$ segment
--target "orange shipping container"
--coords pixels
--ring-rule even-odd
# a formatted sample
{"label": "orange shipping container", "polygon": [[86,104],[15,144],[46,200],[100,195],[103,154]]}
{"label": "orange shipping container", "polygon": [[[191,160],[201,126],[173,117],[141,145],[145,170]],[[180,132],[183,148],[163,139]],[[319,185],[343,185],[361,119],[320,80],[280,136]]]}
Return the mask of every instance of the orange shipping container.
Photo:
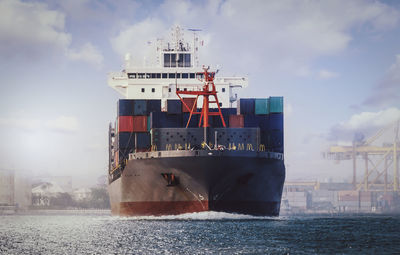
{"label": "orange shipping container", "polygon": [[146,116],[132,116],[133,120],[133,132],[147,132],[147,121],[148,117]]}
{"label": "orange shipping container", "polygon": [[229,127],[232,128],[243,128],[244,126],[244,116],[242,115],[229,115]]}
{"label": "orange shipping container", "polygon": [[[183,98],[183,102],[190,108],[188,110],[185,105],[182,102],[182,112],[190,112],[190,111],[193,107],[195,103],[196,98]],[[195,111],[197,107],[197,102],[196,105],[194,109]]]}
{"label": "orange shipping container", "polygon": [[119,116],[118,119],[118,132],[133,132],[133,120],[132,116]]}

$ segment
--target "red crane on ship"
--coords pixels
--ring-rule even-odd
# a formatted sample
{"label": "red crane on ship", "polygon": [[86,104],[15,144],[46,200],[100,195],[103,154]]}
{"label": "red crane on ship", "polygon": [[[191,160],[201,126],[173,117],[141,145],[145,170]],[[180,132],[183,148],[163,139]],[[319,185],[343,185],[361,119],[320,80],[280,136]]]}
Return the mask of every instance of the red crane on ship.
{"label": "red crane on ship", "polygon": [[[193,114],[201,114],[200,116],[199,127],[203,126],[204,127],[209,127],[209,116],[220,116],[224,128],[226,126],[221,110],[217,95],[217,93],[214,82],[215,72],[208,72],[209,67],[203,67],[204,72],[196,74],[202,74],[204,78],[204,84],[202,90],[196,91],[181,91],[177,86],[176,93],[185,107],[190,113],[188,121],[185,128],[187,128],[189,124]],[[190,108],[183,99],[180,95],[195,95],[196,97],[193,106]],[[199,96],[203,96],[203,106],[201,111],[197,111],[197,103]],[[213,103],[217,104],[218,112],[209,112],[209,105]],[[210,99],[213,95],[214,99],[212,102]]]}

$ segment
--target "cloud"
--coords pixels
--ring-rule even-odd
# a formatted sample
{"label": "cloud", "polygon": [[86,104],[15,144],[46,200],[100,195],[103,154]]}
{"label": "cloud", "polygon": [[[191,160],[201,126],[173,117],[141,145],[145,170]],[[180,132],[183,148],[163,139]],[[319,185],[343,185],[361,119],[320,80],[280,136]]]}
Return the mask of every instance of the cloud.
{"label": "cloud", "polygon": [[69,49],[67,53],[67,57],[72,60],[82,61],[87,62],[94,65],[99,67],[103,64],[103,60],[104,58],[100,51],[94,46],[90,43],[86,43],[79,50]]}
{"label": "cloud", "polygon": [[[203,59],[207,59],[207,64],[222,64],[235,72],[251,66],[253,69],[274,70],[278,69],[295,75],[306,76],[318,72],[309,70],[309,63],[317,57],[335,54],[346,49],[353,38],[353,32],[376,34],[392,28],[397,24],[400,16],[399,12],[393,8],[377,1],[290,1],[252,1],[250,5],[247,1],[236,0],[216,1],[208,1],[204,5],[207,9],[205,19],[203,8],[198,8],[197,3],[179,0],[167,0],[155,10],[153,15],[142,22],[121,28],[116,37],[112,39],[113,49],[123,56],[127,52],[143,52],[146,48],[146,39],[161,35],[164,30],[176,24],[180,24],[186,28],[205,28],[201,35],[209,40],[202,53]],[[331,78],[336,74],[325,72],[320,73],[321,78]]]}
{"label": "cloud", "polygon": [[338,76],[338,73],[326,70],[320,70],[318,73],[318,78],[323,79],[327,79],[334,78]]}
{"label": "cloud", "polygon": [[50,130],[61,132],[76,132],[78,129],[78,121],[75,117],[59,116],[58,118],[46,121],[44,124],[44,126]]}
{"label": "cloud", "polygon": [[102,65],[103,57],[97,48],[90,43],[84,43],[79,50],[70,48],[72,37],[70,33],[66,32],[65,23],[66,18],[65,14],[57,10],[51,10],[47,4],[38,2],[25,2],[18,0],[0,0],[0,56],[5,59],[16,57],[21,57],[27,59],[34,59],[46,56],[66,56],[72,60],[80,60],[98,66]]}
{"label": "cloud", "polygon": [[132,58],[133,64],[140,65],[143,61],[143,57],[153,54],[153,58],[155,57],[153,49],[157,42],[157,38],[161,35],[165,34],[168,29],[163,22],[157,19],[152,19],[150,18],[138,23],[128,27],[122,30],[115,38],[111,39],[111,43],[114,50],[122,56],[128,53],[132,53]]}
{"label": "cloud", "polygon": [[79,126],[78,121],[75,117],[69,116],[59,116],[58,118],[46,120],[25,118],[0,118],[0,127],[4,127],[8,128],[19,129],[23,131],[34,132],[44,130],[55,132],[69,133],[73,133],[77,131]]}
{"label": "cloud", "polygon": [[0,55],[5,56],[24,54],[37,55],[42,54],[51,49],[65,49],[70,43],[72,36],[64,31],[65,21],[65,15],[57,11],[49,10],[46,4],[35,2],[24,2],[17,0],[0,0]]}
{"label": "cloud", "polygon": [[328,140],[334,140],[351,141],[353,138],[355,133],[362,133],[367,135],[376,132],[380,129],[389,125],[400,119],[400,108],[391,107],[377,112],[364,112],[351,116],[349,120],[340,123],[332,127],[328,136]]}
{"label": "cloud", "polygon": [[385,106],[400,105],[400,54],[396,55],[395,63],[393,63],[387,71],[383,78],[373,89],[369,97],[365,100],[364,100],[363,104],[369,106]]}

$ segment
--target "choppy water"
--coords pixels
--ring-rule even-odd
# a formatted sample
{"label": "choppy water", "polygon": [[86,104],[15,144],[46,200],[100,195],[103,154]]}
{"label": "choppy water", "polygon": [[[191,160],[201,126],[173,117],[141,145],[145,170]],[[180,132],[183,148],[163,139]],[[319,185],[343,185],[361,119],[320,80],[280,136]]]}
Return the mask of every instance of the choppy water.
{"label": "choppy water", "polygon": [[271,218],[267,217],[256,217],[212,212],[188,214],[179,216],[122,218],[105,215],[27,215],[0,216],[0,254],[400,254],[400,216],[340,216],[335,217],[319,216],[304,216]]}

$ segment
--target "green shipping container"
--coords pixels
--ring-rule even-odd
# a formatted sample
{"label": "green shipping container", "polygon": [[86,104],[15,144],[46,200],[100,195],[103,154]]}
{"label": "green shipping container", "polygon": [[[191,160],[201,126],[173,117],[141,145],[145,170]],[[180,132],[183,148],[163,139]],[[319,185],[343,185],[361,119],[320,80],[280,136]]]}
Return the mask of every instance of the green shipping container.
{"label": "green shipping container", "polygon": [[283,113],[283,97],[270,97],[269,100],[269,113]]}
{"label": "green shipping container", "polygon": [[149,131],[150,133],[151,129],[151,118],[149,115],[147,118],[147,131]]}
{"label": "green shipping container", "polygon": [[260,115],[269,114],[269,102],[268,98],[263,98],[259,99],[255,99],[255,113],[256,115]]}

